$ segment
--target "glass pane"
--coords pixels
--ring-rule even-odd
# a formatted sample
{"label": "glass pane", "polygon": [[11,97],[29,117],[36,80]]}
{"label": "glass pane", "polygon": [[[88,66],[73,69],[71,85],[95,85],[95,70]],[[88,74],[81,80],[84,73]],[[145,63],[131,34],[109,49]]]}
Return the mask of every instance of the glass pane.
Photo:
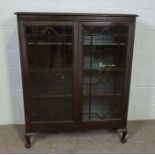
{"label": "glass pane", "polygon": [[50,25],[48,26],[30,26],[26,27],[27,48],[28,56],[29,71],[31,87],[32,101],[32,121],[63,121],[72,120],[72,79],[73,71],[72,67],[73,61],[72,63],[73,51],[73,26],[54,26]]}
{"label": "glass pane", "polygon": [[125,63],[127,46],[128,38],[128,27],[122,26],[84,26],[83,31],[83,51],[84,55],[83,60],[83,120],[99,120],[117,118],[121,118],[121,107],[123,95],[124,72],[125,68]]}

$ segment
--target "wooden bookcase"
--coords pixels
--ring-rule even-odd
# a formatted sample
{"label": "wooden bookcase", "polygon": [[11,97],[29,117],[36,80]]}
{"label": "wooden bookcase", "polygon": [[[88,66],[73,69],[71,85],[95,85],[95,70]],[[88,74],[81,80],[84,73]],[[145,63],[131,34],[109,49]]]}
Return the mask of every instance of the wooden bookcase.
{"label": "wooden bookcase", "polygon": [[121,14],[80,14],[58,13],[37,13],[17,12],[18,23],[22,74],[25,114],[25,119],[26,131],[25,135],[27,148],[31,147],[30,136],[38,132],[49,132],[71,130],[69,131],[97,128],[106,128],[117,129],[121,131],[122,135],[121,141],[126,143],[128,102],[129,95],[131,68],[133,51],[135,28],[135,23],[137,15]]}

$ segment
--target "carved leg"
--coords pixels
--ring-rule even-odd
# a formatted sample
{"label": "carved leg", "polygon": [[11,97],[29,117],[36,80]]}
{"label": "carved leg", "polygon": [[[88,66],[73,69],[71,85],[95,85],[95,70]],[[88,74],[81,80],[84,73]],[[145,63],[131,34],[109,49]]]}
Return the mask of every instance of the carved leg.
{"label": "carved leg", "polygon": [[122,132],[121,141],[122,143],[126,143],[127,139],[126,141],[127,129],[120,131]]}
{"label": "carved leg", "polygon": [[26,148],[30,148],[31,146],[30,135],[25,134],[25,138],[26,142],[25,146]]}
{"label": "carved leg", "polygon": [[26,142],[25,146],[26,148],[30,148],[31,146],[31,139],[30,141],[31,136],[34,136],[38,134],[39,132],[39,130],[38,130],[34,133],[35,132],[29,133],[25,133],[25,138]]}

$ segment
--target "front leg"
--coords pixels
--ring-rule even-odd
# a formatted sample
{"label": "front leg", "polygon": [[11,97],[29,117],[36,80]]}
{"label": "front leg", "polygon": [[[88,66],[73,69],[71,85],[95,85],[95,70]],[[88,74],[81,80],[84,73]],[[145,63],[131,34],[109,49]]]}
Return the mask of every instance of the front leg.
{"label": "front leg", "polygon": [[30,140],[31,136],[34,136],[38,134],[39,132],[39,130],[35,131],[37,132],[27,133],[26,132],[24,136],[25,136],[26,143],[25,146],[26,148],[30,148],[31,146],[31,138]]}
{"label": "front leg", "polygon": [[30,148],[31,146],[31,142],[30,138],[31,136],[27,134],[25,134],[25,138],[26,142],[25,146],[26,148]]}
{"label": "front leg", "polygon": [[122,143],[126,143],[127,139],[126,141],[127,129],[123,129],[125,130],[121,130],[122,134],[121,137],[121,141]]}

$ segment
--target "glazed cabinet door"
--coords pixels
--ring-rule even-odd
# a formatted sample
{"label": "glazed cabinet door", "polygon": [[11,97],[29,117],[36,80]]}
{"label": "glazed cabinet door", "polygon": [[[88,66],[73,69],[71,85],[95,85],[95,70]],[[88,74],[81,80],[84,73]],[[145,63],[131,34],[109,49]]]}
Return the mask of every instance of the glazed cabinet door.
{"label": "glazed cabinet door", "polygon": [[126,23],[104,22],[88,22],[86,23],[82,23],[80,27],[81,39],[82,63],[83,68],[82,71],[82,78],[83,76],[82,85],[83,95],[82,119],[84,121],[100,121],[107,120],[122,119],[122,110],[124,102],[123,103],[124,94],[125,72],[128,46],[129,36],[129,27]]}
{"label": "glazed cabinet door", "polygon": [[27,83],[25,95],[31,99],[26,103],[26,117],[29,117],[29,122],[74,122],[74,104],[73,100],[74,96],[74,61],[75,37],[75,30],[76,24],[71,22],[58,22],[32,21],[23,23],[21,30],[24,38],[22,44],[24,45],[24,49],[22,55],[24,72],[25,76],[24,77]]}

